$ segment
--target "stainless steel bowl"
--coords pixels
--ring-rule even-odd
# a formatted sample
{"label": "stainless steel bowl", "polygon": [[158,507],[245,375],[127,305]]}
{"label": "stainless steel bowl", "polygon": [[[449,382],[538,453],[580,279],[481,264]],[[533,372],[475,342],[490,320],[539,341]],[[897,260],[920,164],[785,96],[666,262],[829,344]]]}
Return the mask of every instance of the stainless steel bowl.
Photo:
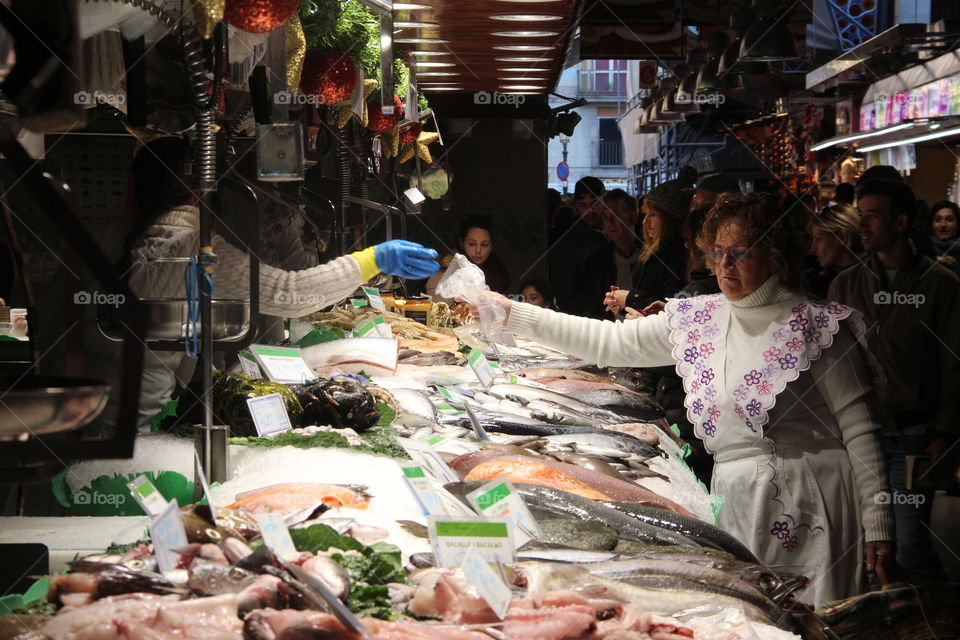
{"label": "stainless steel bowl", "polygon": [[[182,340],[186,337],[187,299],[155,299],[145,298],[140,300],[148,309],[147,340],[160,340],[173,341]],[[213,299],[211,306],[213,333],[213,339],[220,341],[236,341],[243,338],[250,324],[250,315],[249,300]],[[107,306],[107,314],[101,313],[99,319],[100,330],[107,338],[118,341],[122,339],[121,328]]]}
{"label": "stainless steel bowl", "polygon": [[27,435],[41,435],[72,430],[86,425],[101,413],[106,404],[111,386],[101,382],[87,379],[43,376],[26,376],[19,379],[0,379],[0,440],[8,440]]}

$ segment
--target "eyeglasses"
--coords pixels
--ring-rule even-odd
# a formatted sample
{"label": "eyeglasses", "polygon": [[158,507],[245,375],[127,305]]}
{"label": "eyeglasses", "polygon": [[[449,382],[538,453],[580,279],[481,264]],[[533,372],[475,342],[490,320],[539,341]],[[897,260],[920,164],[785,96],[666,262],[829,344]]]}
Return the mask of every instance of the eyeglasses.
{"label": "eyeglasses", "polygon": [[720,263],[727,254],[736,262],[738,262],[746,257],[751,247],[749,245],[739,244],[728,247],[724,247],[717,245],[707,247],[706,252],[707,255],[713,263]]}

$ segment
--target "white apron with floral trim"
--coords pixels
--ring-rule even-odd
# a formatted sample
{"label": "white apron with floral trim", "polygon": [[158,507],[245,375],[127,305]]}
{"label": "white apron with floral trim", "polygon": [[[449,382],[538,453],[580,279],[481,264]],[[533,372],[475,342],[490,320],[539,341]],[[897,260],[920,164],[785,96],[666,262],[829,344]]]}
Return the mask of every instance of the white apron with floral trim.
{"label": "white apron with floral trim", "polygon": [[711,491],[724,499],[717,525],[739,539],[771,568],[809,575],[812,584],[799,599],[817,604],[859,593],[863,555],[859,501],[852,468],[836,422],[807,369],[833,341],[842,320],[850,318],[855,336],[863,335],[857,313],[842,305],[807,299],[770,281],[742,301],[730,302],[721,294],[669,301],[665,310],[677,371],[683,379],[688,417],[715,462]]}

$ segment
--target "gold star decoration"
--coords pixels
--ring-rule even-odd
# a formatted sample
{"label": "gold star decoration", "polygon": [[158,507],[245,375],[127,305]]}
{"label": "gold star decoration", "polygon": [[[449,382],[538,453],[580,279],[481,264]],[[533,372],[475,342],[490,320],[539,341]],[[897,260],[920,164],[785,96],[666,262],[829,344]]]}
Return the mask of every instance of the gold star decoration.
{"label": "gold star decoration", "polygon": [[405,163],[414,157],[414,152],[422,160],[428,164],[432,164],[433,160],[428,146],[439,139],[439,133],[433,132],[421,131],[416,140],[412,143],[403,145],[403,149],[399,159],[400,163]]}
{"label": "gold star decoration", "polygon": [[305,35],[298,15],[294,14],[287,22],[284,27],[285,31],[286,67],[288,86],[288,92],[295,93],[299,90],[302,69],[306,51],[306,44]]}
{"label": "gold star decoration", "polygon": [[352,109],[352,103],[348,100],[336,106],[336,110],[335,117],[338,129],[342,129],[352,117],[357,117],[360,122],[361,126],[366,127],[368,120],[368,116],[366,100],[378,87],[378,82],[374,79],[364,79],[362,116],[358,116]]}
{"label": "gold star decoration", "polygon": [[399,150],[399,144],[400,128],[399,123],[390,129],[379,134],[381,141],[381,152],[383,158],[397,157]]}
{"label": "gold star decoration", "polygon": [[226,4],[225,0],[199,0],[193,5],[195,23],[197,30],[204,39],[208,39],[212,37],[215,26],[223,19]]}

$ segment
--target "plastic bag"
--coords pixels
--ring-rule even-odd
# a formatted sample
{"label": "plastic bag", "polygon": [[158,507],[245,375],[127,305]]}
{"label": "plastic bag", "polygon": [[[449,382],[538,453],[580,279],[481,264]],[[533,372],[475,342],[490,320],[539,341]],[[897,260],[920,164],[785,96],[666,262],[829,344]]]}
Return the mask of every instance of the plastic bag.
{"label": "plastic bag", "polygon": [[486,295],[490,290],[486,283],[483,271],[465,256],[458,253],[454,257],[437,286],[437,292],[441,297],[453,299],[460,298],[479,308],[479,328],[486,339],[495,342],[503,342],[502,326],[506,313],[502,306],[489,300]]}

